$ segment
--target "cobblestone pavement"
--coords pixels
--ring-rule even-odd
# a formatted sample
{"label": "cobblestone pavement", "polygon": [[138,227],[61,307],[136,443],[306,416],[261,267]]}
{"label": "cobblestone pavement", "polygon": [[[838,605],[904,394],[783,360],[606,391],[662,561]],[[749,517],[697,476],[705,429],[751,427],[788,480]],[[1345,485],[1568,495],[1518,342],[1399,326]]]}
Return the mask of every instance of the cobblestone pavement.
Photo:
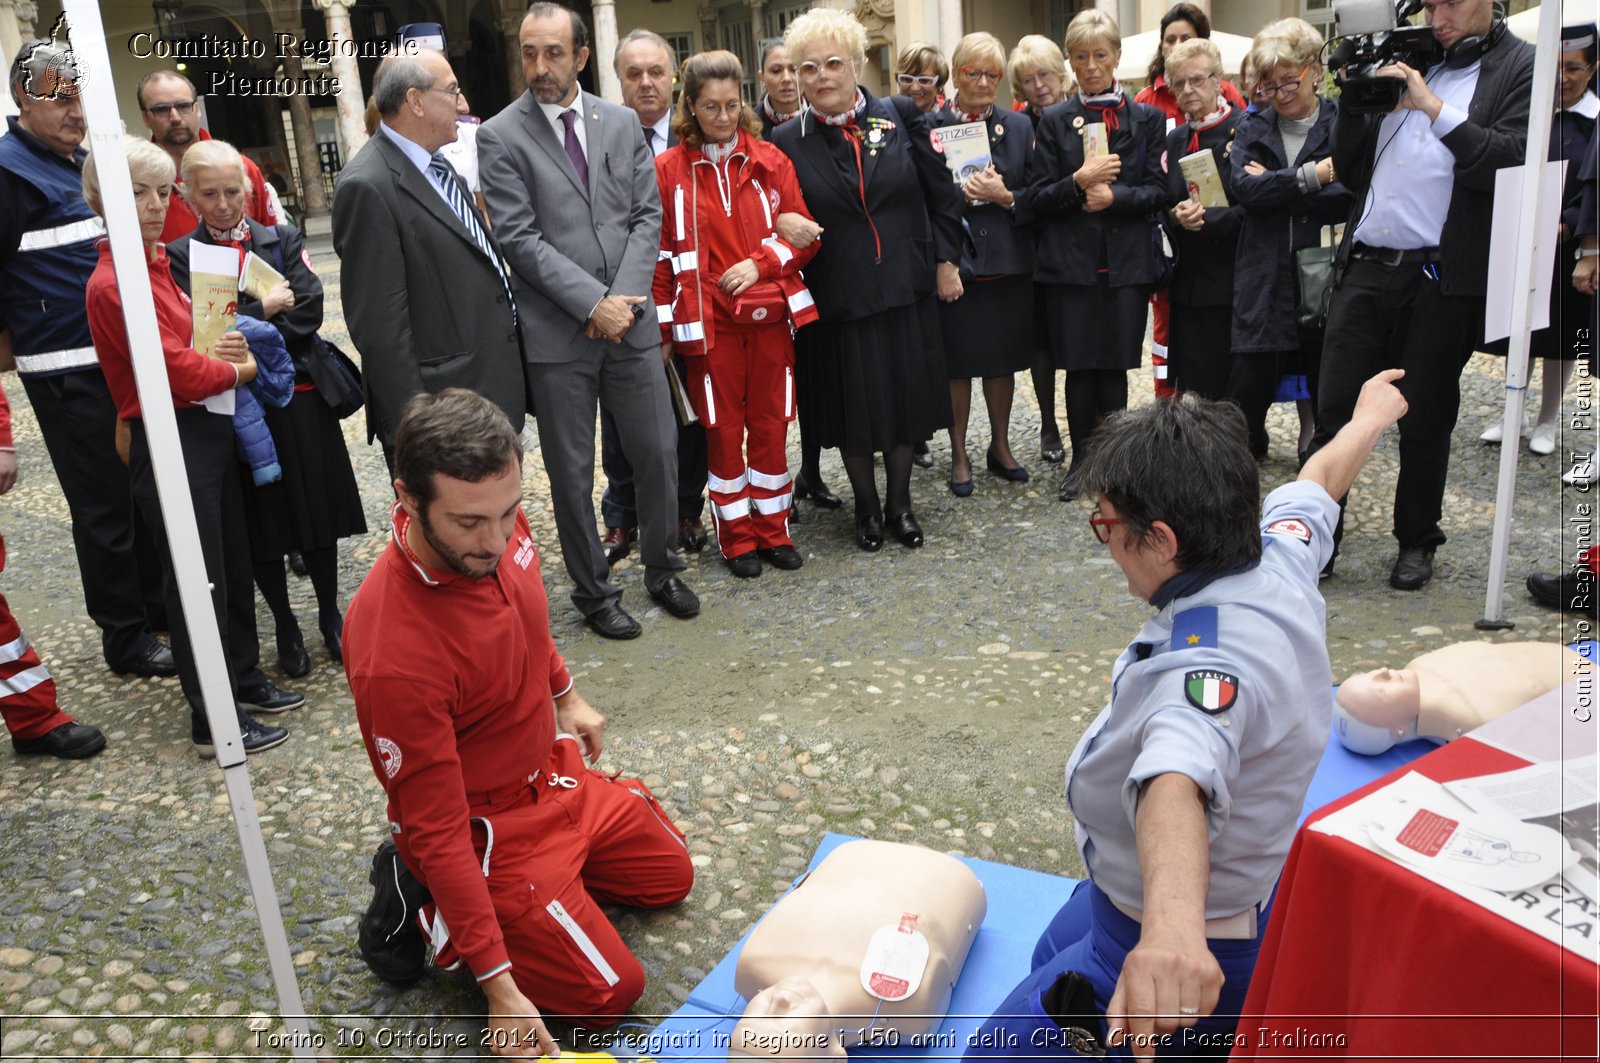
{"label": "cobblestone pavement", "polygon": [[[1061,770],[1073,742],[1106,697],[1111,664],[1148,609],[1128,596],[1117,568],[1084,527],[1088,506],[1056,501],[1058,471],[1037,461],[1037,410],[1023,378],[1014,419],[1018,454],[1037,475],[1021,486],[981,474],[973,497],[957,500],[945,488],[948,441],[934,442],[940,467],[914,474],[914,503],[929,537],[926,549],[863,554],[853,546],[849,513],[806,509],[795,535],[805,569],[736,581],[707,551],[686,573],[706,606],[697,621],[677,621],[650,607],[634,564],[619,566],[625,601],[646,628],[637,642],[609,643],[585,631],[568,603],[541,463],[527,463],[527,510],[544,552],[555,631],[582,690],[610,719],[605,765],[641,775],[685,828],[699,879],[690,898],[674,911],[616,916],[650,976],[638,1021],[672,1010],[797,874],[826,830],[901,840],[1069,875],[1081,873],[1061,793]],[[192,753],[177,681],[121,680],[103,669],[96,632],[83,615],[66,513],[25,398],[10,380],[24,480],[0,505],[10,556],[2,587],[58,680],[66,708],[108,732],[110,749],[86,763],[0,756],[0,1053],[6,1058],[275,1058],[276,1005],[218,770]],[[248,764],[302,991],[328,1056],[472,1057],[482,1025],[482,999],[466,981],[440,975],[401,993],[377,983],[355,952],[355,924],[369,897],[368,860],[385,831],[382,798],[363,752],[347,687],[314,635],[306,707],[283,718],[292,739]],[[1584,447],[1571,431],[1554,457],[1523,457],[1505,599],[1514,632],[1478,636],[1471,624],[1482,612],[1499,451],[1476,440],[1503,400],[1499,362],[1480,355],[1468,366],[1437,579],[1415,595],[1390,591],[1388,516],[1397,453],[1392,433],[1380,446],[1352,497],[1345,551],[1325,592],[1336,676],[1468,638],[1567,639],[1575,632],[1529,602],[1520,582],[1528,570],[1550,570],[1591,534],[1577,508],[1588,496],[1558,485],[1569,451]],[[379,450],[365,446],[359,416],[345,424],[373,531],[341,548],[347,598],[384,545],[388,492]],[[1263,480],[1270,487],[1294,475],[1293,409],[1277,406]],[[324,243],[316,258],[329,287],[328,335],[351,350],[338,309],[337,266]],[[291,580],[303,628],[316,631],[309,584]],[[1134,375],[1134,402],[1149,402],[1148,372]],[[1582,379],[1568,391],[1569,409],[1593,397]],[[982,412],[974,412],[974,453],[988,438]],[[437,1047],[438,1034],[463,1035],[469,1048]],[[842,490],[845,477],[831,454],[823,471]]]}

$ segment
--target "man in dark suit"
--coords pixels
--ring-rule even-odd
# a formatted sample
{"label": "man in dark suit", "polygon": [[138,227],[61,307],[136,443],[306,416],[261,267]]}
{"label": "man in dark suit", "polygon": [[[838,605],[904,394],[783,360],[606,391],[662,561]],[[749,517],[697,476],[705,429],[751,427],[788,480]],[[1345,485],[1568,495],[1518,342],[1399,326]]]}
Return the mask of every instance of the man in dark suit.
{"label": "man in dark suit", "polygon": [[534,343],[527,352],[527,372],[565,565],[575,585],[571,597],[593,630],[607,638],[634,638],[641,628],[623,609],[597,534],[593,502],[595,420],[598,400],[615,415],[625,453],[634,470],[646,586],[652,598],[680,619],[698,615],[699,601],[677,574],[686,565],[676,546],[677,426],[660,357],[659,328],[647,303],[659,248],[660,205],[653,159],[635,113],[580,91],[576,78],[589,56],[587,28],[576,14],[554,3],[535,3],[518,32],[528,92],[482,126],[478,137],[482,183],[488,210],[514,275],[517,302]]}
{"label": "man in dark suit", "polygon": [[333,211],[334,243],[341,260],[342,300],[351,337],[362,356],[370,437],[377,436],[391,465],[394,433],[408,400],[418,393],[465,386],[499,405],[518,431],[525,421],[526,397],[521,340],[511,290],[494,237],[461,180],[437,152],[456,138],[458,82],[444,54],[424,49],[417,56],[395,55],[382,61],[374,80],[374,97],[382,121],[377,132],[342,171]]}
{"label": "man in dark suit", "polygon": [[[651,153],[657,157],[679,142],[673,126],[672,87],[676,64],[670,45],[657,33],[639,27],[626,34],[618,44],[614,62],[625,106],[636,112]],[[608,560],[614,563],[626,555],[638,532],[632,467],[627,461],[614,415],[601,405],[601,462],[608,483],[600,501],[604,526],[602,541]],[[684,550],[699,552],[707,542],[702,516],[707,475],[706,432],[701,424],[679,425],[677,441],[678,475],[678,544]]]}

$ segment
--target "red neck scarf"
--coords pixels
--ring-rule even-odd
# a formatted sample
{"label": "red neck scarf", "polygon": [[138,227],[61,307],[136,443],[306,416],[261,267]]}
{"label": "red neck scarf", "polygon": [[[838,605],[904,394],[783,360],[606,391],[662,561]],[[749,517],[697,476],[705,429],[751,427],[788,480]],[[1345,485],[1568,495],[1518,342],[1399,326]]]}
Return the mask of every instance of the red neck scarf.
{"label": "red neck scarf", "polygon": [[1120,128],[1119,112],[1126,105],[1126,98],[1120,82],[1114,82],[1112,88],[1104,93],[1090,95],[1080,91],[1079,99],[1083,106],[1097,113],[1109,132]]}
{"label": "red neck scarf", "polygon": [[1219,96],[1219,104],[1218,109],[1196,122],[1190,122],[1190,135],[1186,151],[1191,154],[1200,151],[1199,134],[1215,127],[1228,117],[1232,109],[1230,104],[1224,99]]}

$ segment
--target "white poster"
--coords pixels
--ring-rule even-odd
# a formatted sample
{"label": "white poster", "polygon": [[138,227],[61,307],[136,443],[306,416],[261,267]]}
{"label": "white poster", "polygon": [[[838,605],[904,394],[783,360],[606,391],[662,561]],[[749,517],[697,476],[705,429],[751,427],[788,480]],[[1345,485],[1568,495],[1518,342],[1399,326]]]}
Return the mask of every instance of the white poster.
{"label": "white poster", "polygon": [[[1516,248],[1527,239],[1519,230],[1524,192],[1522,165],[1498,170],[1496,174],[1485,313],[1485,341],[1489,342],[1510,336],[1513,292],[1519,280],[1516,274]],[[1549,326],[1549,306],[1553,263],[1566,162],[1547,162],[1544,171],[1544,187],[1536,227],[1542,236],[1540,253],[1533,262],[1532,276],[1520,279],[1523,284],[1531,286],[1530,330],[1535,331]],[[1566,263],[1560,281],[1569,282],[1572,263]]]}

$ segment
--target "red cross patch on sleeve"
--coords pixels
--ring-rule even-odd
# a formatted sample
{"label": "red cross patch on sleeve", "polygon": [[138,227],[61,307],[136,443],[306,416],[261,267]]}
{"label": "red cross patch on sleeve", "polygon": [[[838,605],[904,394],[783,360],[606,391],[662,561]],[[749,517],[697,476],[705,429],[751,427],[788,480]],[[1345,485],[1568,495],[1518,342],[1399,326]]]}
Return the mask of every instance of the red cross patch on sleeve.
{"label": "red cross patch on sleeve", "polygon": [[1287,535],[1297,539],[1309,547],[1312,537],[1311,529],[1303,521],[1292,518],[1285,518],[1272,522],[1265,530],[1267,534],[1278,534]]}

